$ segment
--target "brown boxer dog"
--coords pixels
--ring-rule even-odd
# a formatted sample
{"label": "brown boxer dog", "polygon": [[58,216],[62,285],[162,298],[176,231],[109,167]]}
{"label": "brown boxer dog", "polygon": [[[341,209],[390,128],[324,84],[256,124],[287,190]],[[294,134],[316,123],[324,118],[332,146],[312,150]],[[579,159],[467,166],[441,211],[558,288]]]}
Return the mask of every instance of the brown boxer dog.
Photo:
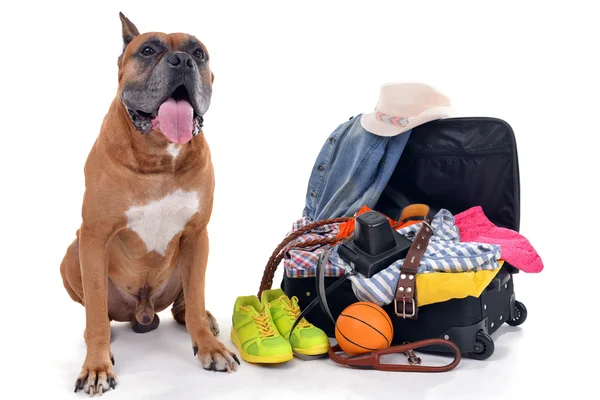
{"label": "brown boxer dog", "polygon": [[160,322],[157,313],[172,305],[171,312],[176,321],[185,325],[190,335],[193,350],[206,370],[235,372],[239,359],[217,339],[218,327],[216,320],[205,308],[205,278],[209,245],[207,226],[212,212],[214,181],[210,150],[201,129],[203,117],[210,105],[214,76],[209,67],[209,54],[204,45],[192,35],[177,33],[170,34],[155,32],[140,34],[134,25],[120,12],[124,49],[118,60],[118,91],[110,106],[85,164],[85,190],[82,207],[82,223],[72,244],[68,247],[60,268],[65,288],[72,299],[85,307],[86,325],[84,336],[87,347],[87,355],[75,384],[75,392],[82,389],[91,395],[115,388],[117,381],[113,368],[114,361],[110,348],[110,320],[131,322],[134,331],[142,333],[157,328]]}

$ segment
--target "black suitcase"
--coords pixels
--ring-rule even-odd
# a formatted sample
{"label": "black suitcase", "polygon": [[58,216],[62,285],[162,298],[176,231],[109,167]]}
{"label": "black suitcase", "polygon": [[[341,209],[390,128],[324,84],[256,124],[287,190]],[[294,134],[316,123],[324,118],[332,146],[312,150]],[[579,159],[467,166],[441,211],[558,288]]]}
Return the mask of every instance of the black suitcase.
{"label": "black suitcase", "polygon": [[[417,203],[427,204],[434,212],[442,208],[456,214],[475,206],[481,206],[487,217],[497,226],[519,231],[520,213],[520,192],[517,148],[513,131],[507,123],[498,118],[452,118],[429,122],[414,129],[391,177],[374,209],[396,220],[405,206]],[[394,344],[438,337],[447,339],[455,343],[464,355],[479,360],[487,359],[494,353],[494,343],[491,335],[504,323],[515,326],[524,322],[528,312],[523,304],[515,300],[513,275],[519,270],[505,262],[495,278],[478,298],[470,297],[422,306],[417,319],[404,319],[395,315],[392,303],[384,307],[394,323]],[[302,310],[317,296],[316,278],[290,278],[285,275],[280,286],[288,296],[297,296]],[[357,300],[348,280],[326,297],[332,316],[336,319],[343,309]],[[314,307],[306,316],[307,320],[321,328],[331,337],[335,337],[333,322],[325,315],[320,307]],[[325,286],[329,288],[338,278],[325,277]],[[447,352],[446,348],[429,347],[422,351]]]}
{"label": "black suitcase", "polygon": [[[393,303],[383,307],[391,317],[394,327],[394,335],[393,344],[400,344],[406,341],[412,342],[435,337],[444,338],[455,343],[464,355],[474,359],[483,360],[489,358],[494,353],[494,343],[491,336],[504,322],[515,327],[524,322],[527,316],[527,310],[521,302],[515,300],[512,275],[508,270],[512,267],[505,265],[479,298],[471,297],[446,301],[420,307],[418,319],[403,319],[395,316]],[[304,309],[315,299],[317,291],[314,278],[284,278],[281,287],[288,296],[298,296],[300,308]],[[351,288],[350,280],[346,280],[327,297],[329,309],[333,317],[337,318],[346,307],[358,301]],[[306,319],[326,332],[329,337],[335,337],[334,324],[317,306],[306,314]],[[446,347],[429,346],[419,350],[444,353],[451,351]],[[325,278],[326,289],[339,278]]]}

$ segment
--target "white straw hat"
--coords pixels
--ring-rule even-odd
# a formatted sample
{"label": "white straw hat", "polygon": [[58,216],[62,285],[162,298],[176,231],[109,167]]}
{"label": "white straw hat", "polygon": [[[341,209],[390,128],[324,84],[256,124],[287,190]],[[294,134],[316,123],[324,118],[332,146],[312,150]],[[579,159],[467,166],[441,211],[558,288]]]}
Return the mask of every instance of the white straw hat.
{"label": "white straw hat", "polygon": [[394,136],[412,129],[417,126],[433,120],[454,116],[456,112],[451,106],[449,98],[427,85],[420,83],[389,83],[381,86],[377,106],[373,112],[363,113],[361,117],[361,123],[364,129],[373,134],[381,136]]}

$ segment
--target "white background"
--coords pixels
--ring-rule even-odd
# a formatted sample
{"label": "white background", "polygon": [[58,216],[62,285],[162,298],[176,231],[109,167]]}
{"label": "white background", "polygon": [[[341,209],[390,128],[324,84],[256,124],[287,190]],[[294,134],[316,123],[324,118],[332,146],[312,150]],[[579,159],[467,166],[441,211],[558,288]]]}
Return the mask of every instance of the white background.
{"label": "white background", "polygon": [[[164,311],[160,329],[146,335],[135,335],[126,324],[113,324],[113,343],[119,387],[105,395],[113,399],[281,399],[300,398],[351,399],[390,397],[405,398],[542,398],[550,394],[577,396],[588,386],[593,392],[580,398],[594,398],[592,370],[597,370],[596,311],[600,262],[597,251],[598,198],[591,193],[598,187],[598,70],[598,13],[586,2],[479,2],[329,1],[278,2],[172,1],[3,2],[0,11],[1,41],[2,205],[1,209],[2,299],[2,388],[5,398],[76,398],[72,387],[85,356],[83,307],[71,301],[62,286],[58,265],[79,224],[83,187],[83,165],[117,87],[117,60],[122,44],[118,11],[122,11],[143,31],[180,31],[194,34],[208,46],[215,75],[213,103],[205,119],[205,133],[213,155],[217,183],[214,212],[209,228],[211,245],[208,270],[207,305],[221,323],[221,340],[234,349],[228,337],[233,303],[237,296],[257,293],[266,260],[302,211],[309,174],[321,145],[336,126],[353,115],[374,109],[382,82],[419,81],[433,85],[448,95],[461,115],[498,117],[507,121],[515,131],[519,153],[522,203],[521,232],[530,240],[546,264],[543,273],[516,275],[516,294],[529,310],[528,320],[519,328],[504,327],[495,335],[496,353],[485,362],[464,359],[455,370],[442,374],[414,374],[348,370],[326,360],[307,362],[296,360],[274,368],[245,364],[233,375],[205,372],[193,356],[188,334]],[[424,363],[446,361],[424,355]]]}

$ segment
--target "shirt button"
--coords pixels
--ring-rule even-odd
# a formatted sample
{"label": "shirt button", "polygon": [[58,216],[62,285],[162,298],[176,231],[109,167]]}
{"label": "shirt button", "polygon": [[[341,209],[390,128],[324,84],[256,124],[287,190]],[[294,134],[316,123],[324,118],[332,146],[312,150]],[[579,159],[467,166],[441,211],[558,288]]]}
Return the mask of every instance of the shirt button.
{"label": "shirt button", "polygon": [[329,139],[329,140],[331,144],[335,144],[336,140],[336,139],[332,137],[332,138]]}
{"label": "shirt button", "polygon": [[320,171],[323,171],[325,168],[321,165],[320,165],[316,168]]}
{"label": "shirt button", "polygon": [[314,197],[316,197],[316,193],[313,191],[312,193],[311,191],[311,196]]}

